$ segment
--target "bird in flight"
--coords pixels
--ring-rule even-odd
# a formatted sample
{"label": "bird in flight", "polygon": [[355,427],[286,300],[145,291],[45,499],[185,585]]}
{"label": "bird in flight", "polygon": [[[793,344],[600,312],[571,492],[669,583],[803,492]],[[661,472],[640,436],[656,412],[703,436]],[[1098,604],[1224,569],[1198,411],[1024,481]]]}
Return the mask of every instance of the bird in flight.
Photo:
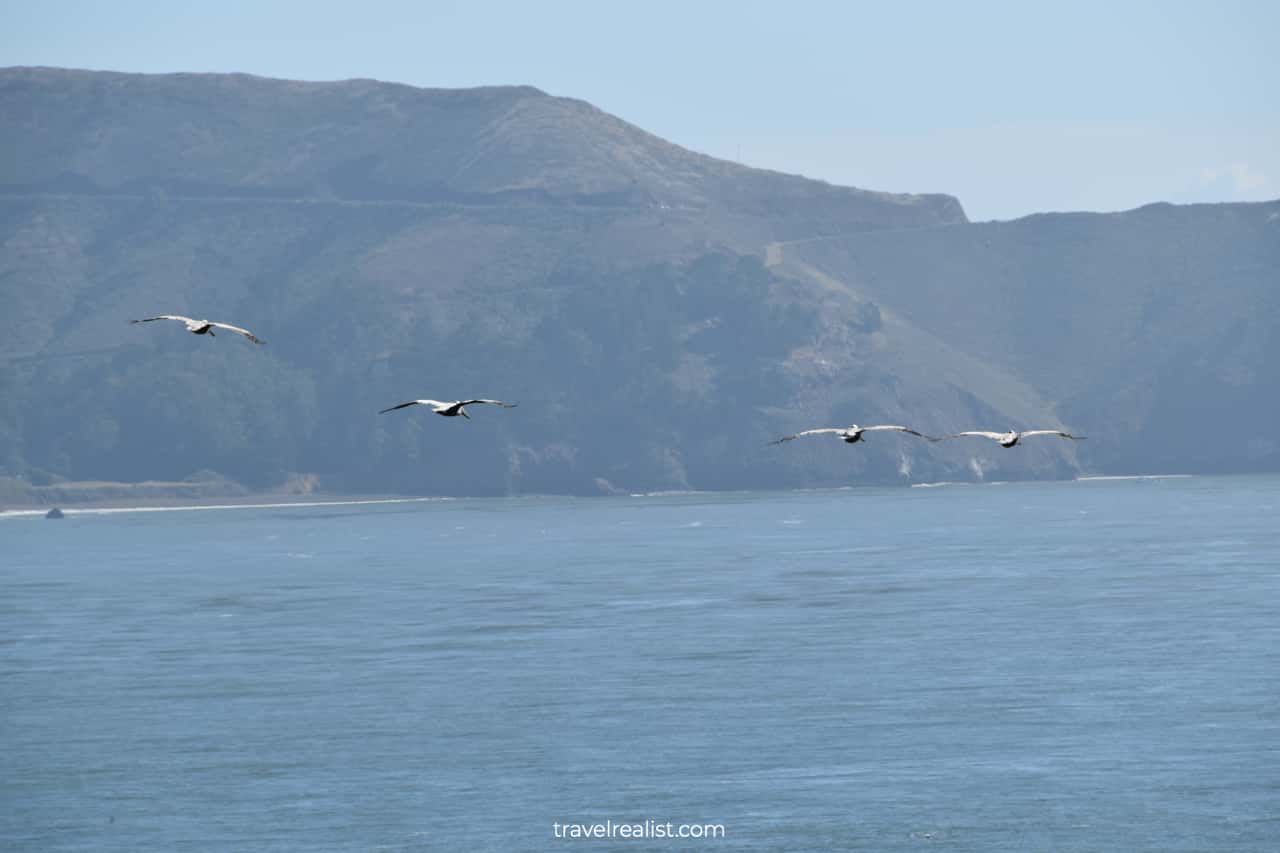
{"label": "bird in flight", "polygon": [[1011,430],[1003,433],[988,431],[969,431],[957,433],[949,437],[972,436],[979,436],[997,441],[1002,447],[1009,448],[1017,445],[1023,438],[1046,435],[1056,436],[1072,440],[1083,440],[1088,437],[1076,436],[1062,430],[1045,430],[1015,431]]}
{"label": "bird in flight", "polygon": [[380,411],[379,415],[385,413],[417,405],[425,405],[430,407],[434,413],[447,417],[461,416],[470,420],[469,416],[464,407],[475,404],[490,404],[499,406],[503,408],[513,408],[518,404],[489,399],[475,399],[447,402],[428,399],[422,399],[405,402]]}
{"label": "bird in flight", "polygon": [[836,434],[846,443],[856,443],[864,440],[863,436],[865,432],[888,430],[902,432],[924,438],[931,441],[938,441],[939,439],[924,434],[905,426],[897,425],[887,425],[861,426],[855,424],[848,427],[838,428],[817,428],[803,431],[774,440],[769,444],[778,444],[794,440],[804,436],[829,433]]}
{"label": "bird in flight", "polygon": [[171,320],[181,322],[185,324],[187,331],[197,335],[208,335],[215,338],[214,328],[223,329],[240,334],[256,344],[265,343],[247,329],[224,323],[204,320],[196,320],[188,317],[177,315],[161,315],[142,319],[130,320],[132,324],[162,320]]}

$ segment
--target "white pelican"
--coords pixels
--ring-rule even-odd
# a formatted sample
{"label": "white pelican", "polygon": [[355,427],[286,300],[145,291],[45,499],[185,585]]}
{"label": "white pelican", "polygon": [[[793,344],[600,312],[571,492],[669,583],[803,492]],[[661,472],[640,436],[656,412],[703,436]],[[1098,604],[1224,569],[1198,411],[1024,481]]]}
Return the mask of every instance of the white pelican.
{"label": "white pelican", "polygon": [[208,335],[214,338],[213,328],[220,328],[240,334],[256,344],[265,343],[247,329],[224,323],[204,320],[196,320],[188,317],[177,315],[161,315],[159,316],[129,321],[134,324],[159,320],[170,320],[179,321],[185,324],[187,331],[197,335]]}
{"label": "white pelican", "polygon": [[489,399],[475,399],[447,402],[428,399],[421,399],[406,402],[380,411],[380,414],[416,405],[429,405],[436,414],[447,417],[461,416],[470,419],[464,407],[473,404],[491,404],[506,408],[513,408],[518,404]]}
{"label": "white pelican", "polygon": [[1073,440],[1083,440],[1088,437],[1076,436],[1060,430],[1040,430],[1018,431],[1011,430],[1003,433],[987,431],[969,431],[957,433],[949,437],[970,436],[976,436],[988,438],[997,441],[1002,447],[1010,448],[1016,445],[1024,438],[1045,435],[1051,435]]}
{"label": "white pelican", "polygon": [[770,444],[777,444],[793,440],[804,436],[829,433],[837,434],[845,443],[855,443],[863,440],[864,432],[889,430],[907,433],[933,441],[938,441],[939,439],[921,433],[905,426],[895,425],[887,425],[861,426],[855,424],[848,427],[840,428],[819,428],[807,430],[772,441]]}

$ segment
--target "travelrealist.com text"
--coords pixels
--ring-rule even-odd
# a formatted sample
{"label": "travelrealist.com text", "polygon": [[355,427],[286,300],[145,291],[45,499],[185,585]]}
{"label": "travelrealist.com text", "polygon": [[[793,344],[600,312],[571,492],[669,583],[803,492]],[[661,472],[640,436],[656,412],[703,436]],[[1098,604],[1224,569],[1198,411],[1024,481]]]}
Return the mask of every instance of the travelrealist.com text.
{"label": "travelrealist.com text", "polygon": [[555,838],[578,839],[611,839],[616,838],[629,839],[659,839],[663,838],[704,839],[725,837],[725,826],[720,824],[676,824],[651,820],[616,823],[610,820],[602,823],[587,824],[567,823],[552,823]]}

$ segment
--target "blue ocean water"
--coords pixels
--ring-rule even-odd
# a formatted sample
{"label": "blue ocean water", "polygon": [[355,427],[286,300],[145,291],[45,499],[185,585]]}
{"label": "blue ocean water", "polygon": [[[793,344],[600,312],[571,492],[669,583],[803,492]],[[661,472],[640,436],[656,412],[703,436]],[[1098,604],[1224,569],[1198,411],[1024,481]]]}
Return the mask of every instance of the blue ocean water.
{"label": "blue ocean water", "polygon": [[[218,851],[615,849],[1096,851],[1100,850],[1280,850],[1280,477],[1239,477],[584,499],[547,498],[114,514],[0,519],[0,847],[11,850]],[[557,839],[552,825],[609,821],[723,824],[724,840],[695,842]]]}

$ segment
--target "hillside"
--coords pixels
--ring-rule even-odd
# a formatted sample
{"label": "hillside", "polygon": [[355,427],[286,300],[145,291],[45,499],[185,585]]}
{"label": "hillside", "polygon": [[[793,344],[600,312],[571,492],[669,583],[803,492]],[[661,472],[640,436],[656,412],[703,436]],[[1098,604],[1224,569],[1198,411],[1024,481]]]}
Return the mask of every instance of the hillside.
{"label": "hillside", "polygon": [[787,254],[846,281],[885,308],[908,316],[925,331],[988,364],[1000,365],[1042,393],[1062,420],[1088,431],[1092,442],[1079,453],[1099,470],[1124,472],[1280,470],[1280,283],[1280,202],[1181,206],[1155,204],[1120,214],[1041,214],[1016,221],[810,241],[788,247]]}
{"label": "hillside", "polygon": [[[744,167],[683,150],[584,103],[521,87],[434,91],[368,81],[299,83],[234,75],[139,75],[22,68],[0,70],[0,472],[35,480],[179,481],[205,468],[260,490],[306,475],[326,491],[480,494],[829,486],[863,482],[1060,476],[1157,464],[1140,455],[1146,429],[1183,390],[1165,375],[1122,382],[1124,360],[1172,371],[1155,341],[1116,347],[1117,306],[1149,298],[1153,280],[1184,261],[1188,290],[1214,270],[1230,270],[1232,300],[1217,300],[1213,323],[1194,328],[1196,345],[1229,345],[1243,322],[1255,329],[1230,362],[1250,393],[1275,382],[1272,298],[1276,245],[1267,205],[1171,209],[1167,223],[1140,211],[1115,217],[1038,217],[1002,225],[969,225],[954,198],[868,192]],[[905,420],[928,431],[1066,423],[1091,435],[1088,447],[1053,441],[1008,452],[992,446],[880,436],[853,449],[820,441],[766,448],[767,439],[808,425]],[[377,409],[420,395],[451,399],[472,394],[518,400],[520,408],[451,421],[416,410],[376,416]],[[168,324],[129,326],[126,320],[164,311],[225,319],[252,327],[268,344],[193,337]],[[1186,336],[1200,314],[1170,290],[1160,333]],[[1186,455],[1177,470],[1219,470],[1221,457]],[[1065,321],[1035,324],[1038,304]],[[1047,280],[1075,291],[1074,301],[1042,286]],[[1124,397],[1148,386],[1159,404]],[[1203,390],[1216,374],[1207,366],[1191,388]],[[1089,359],[1061,358],[1070,346],[1089,351]],[[1134,258],[1166,257],[1151,269]]]}

